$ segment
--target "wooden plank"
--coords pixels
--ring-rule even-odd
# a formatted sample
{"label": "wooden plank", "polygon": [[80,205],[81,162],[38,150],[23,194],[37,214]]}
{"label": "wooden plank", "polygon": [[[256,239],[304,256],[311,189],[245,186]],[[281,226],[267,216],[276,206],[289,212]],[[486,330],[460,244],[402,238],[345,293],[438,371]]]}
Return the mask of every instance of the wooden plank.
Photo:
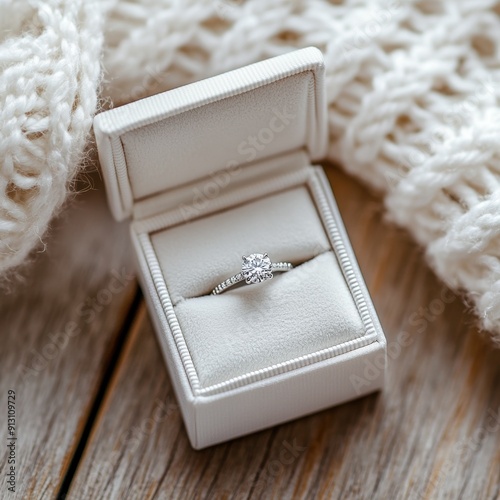
{"label": "wooden plank", "polygon": [[[127,224],[119,225],[109,216],[102,187],[99,191],[91,190],[73,200],[71,205],[54,224],[47,241],[47,252],[35,256],[34,262],[23,270],[24,283],[14,283],[11,288],[14,292],[2,294],[0,309],[0,328],[2,343],[0,351],[0,376],[2,449],[0,460],[2,498],[54,498],[60,486],[83,430],[108,362],[115,349],[122,324],[133,300],[137,287],[133,274]],[[18,437],[16,448],[17,494],[9,496],[6,483],[7,461],[6,440],[7,390],[14,390],[16,395],[16,425]]]}
{"label": "wooden plank", "polygon": [[120,361],[71,489],[69,498],[315,498],[498,498],[500,479],[500,353],[476,332],[473,319],[461,302],[442,286],[425,264],[420,251],[403,232],[383,222],[381,204],[354,181],[338,171],[329,168],[329,175],[361,266],[388,338],[390,363],[386,391],[311,416],[202,451],[195,451],[190,448],[162,359],[147,315],[142,313]]}

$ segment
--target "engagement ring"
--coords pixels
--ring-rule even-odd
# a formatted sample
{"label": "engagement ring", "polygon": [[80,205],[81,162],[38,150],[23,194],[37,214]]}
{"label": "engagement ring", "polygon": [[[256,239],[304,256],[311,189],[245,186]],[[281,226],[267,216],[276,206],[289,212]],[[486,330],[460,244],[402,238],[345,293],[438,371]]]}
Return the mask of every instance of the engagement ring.
{"label": "engagement ring", "polygon": [[244,281],[247,284],[255,284],[263,282],[273,277],[273,272],[286,272],[293,268],[292,264],[287,262],[280,262],[272,263],[267,253],[256,253],[242,257],[242,262],[241,271],[222,282],[213,289],[212,294],[217,295],[228,289],[228,288]]}

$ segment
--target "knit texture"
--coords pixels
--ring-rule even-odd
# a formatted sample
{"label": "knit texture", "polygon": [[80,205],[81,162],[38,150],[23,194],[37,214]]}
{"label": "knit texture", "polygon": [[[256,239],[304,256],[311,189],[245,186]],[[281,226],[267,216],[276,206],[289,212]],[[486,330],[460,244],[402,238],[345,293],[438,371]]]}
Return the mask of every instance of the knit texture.
{"label": "knit texture", "polygon": [[39,244],[51,218],[65,200],[70,183],[77,170],[96,105],[96,89],[100,72],[99,60],[102,37],[102,17],[96,1],[82,0],[46,0],[42,1],[1,1],[0,7],[0,273],[22,262],[34,246]]}
{"label": "knit texture", "polygon": [[[425,249],[429,264],[450,288],[464,291],[476,310],[482,324],[500,344],[500,117],[498,113],[500,73],[500,3],[492,0],[331,0],[175,0],[108,1],[106,14],[83,0],[59,1],[37,10],[22,6],[11,7],[17,16],[7,40],[1,40],[0,113],[2,165],[0,203],[1,270],[20,262],[44,230],[52,212],[61,204],[77,163],[94,105],[101,22],[105,17],[102,97],[118,105],[296,48],[314,45],[322,50],[326,59],[330,141],[329,158],[383,194],[389,217],[408,230]],[[35,16],[38,31],[24,32],[27,17]]]}

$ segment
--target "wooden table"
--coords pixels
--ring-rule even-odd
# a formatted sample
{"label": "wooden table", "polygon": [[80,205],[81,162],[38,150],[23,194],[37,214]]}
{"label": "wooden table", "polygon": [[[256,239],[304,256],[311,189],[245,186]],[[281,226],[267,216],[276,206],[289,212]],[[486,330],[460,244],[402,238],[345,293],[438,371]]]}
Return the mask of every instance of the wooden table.
{"label": "wooden table", "polygon": [[[95,179],[98,188],[77,196],[54,224],[47,238],[47,251],[34,257],[35,262],[22,271],[23,280],[13,279],[9,293],[2,292],[0,327],[2,346],[0,353],[1,435],[6,436],[7,390],[16,392],[17,456],[17,494],[7,493],[5,445],[0,456],[1,498],[141,499],[156,498],[320,498],[404,499],[435,498],[500,499],[500,352],[476,328],[473,317],[461,301],[445,288],[425,265],[422,253],[404,232],[383,221],[382,204],[352,179],[330,166],[326,168],[368,286],[388,338],[390,359],[386,391],[203,451],[193,451],[188,443],[172,389],[133,271],[127,224],[117,224],[108,213],[100,181]],[[292,448],[291,459],[283,460],[283,450]]]}

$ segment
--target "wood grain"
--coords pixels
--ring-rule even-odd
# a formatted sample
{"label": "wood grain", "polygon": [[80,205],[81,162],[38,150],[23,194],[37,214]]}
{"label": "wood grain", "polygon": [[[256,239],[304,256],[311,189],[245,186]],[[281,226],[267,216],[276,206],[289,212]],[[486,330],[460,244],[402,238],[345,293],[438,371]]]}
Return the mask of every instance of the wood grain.
{"label": "wood grain", "polygon": [[[2,292],[0,310],[0,329],[2,346],[0,350],[0,376],[2,449],[0,455],[1,488],[0,497],[29,499],[54,498],[64,478],[86,423],[108,363],[116,347],[119,332],[137,288],[133,275],[127,225],[117,225],[108,214],[103,191],[99,190],[80,195],[56,222],[47,238],[47,252],[35,255],[34,260],[23,272],[25,283],[13,283],[14,293]],[[16,390],[16,403],[18,442],[17,449],[17,494],[9,496],[6,483],[6,446],[7,389]]]}
{"label": "wood grain", "polygon": [[142,307],[108,390],[69,493],[70,499],[107,498],[347,498],[366,499],[433,498],[496,499],[500,496],[500,352],[475,330],[474,320],[460,300],[451,294],[428,269],[419,250],[405,233],[383,222],[381,203],[351,179],[329,166],[329,176],[355,250],[389,342],[389,366],[386,391],[284,425],[202,451],[193,451],[189,445],[166,371],[147,315]]}

